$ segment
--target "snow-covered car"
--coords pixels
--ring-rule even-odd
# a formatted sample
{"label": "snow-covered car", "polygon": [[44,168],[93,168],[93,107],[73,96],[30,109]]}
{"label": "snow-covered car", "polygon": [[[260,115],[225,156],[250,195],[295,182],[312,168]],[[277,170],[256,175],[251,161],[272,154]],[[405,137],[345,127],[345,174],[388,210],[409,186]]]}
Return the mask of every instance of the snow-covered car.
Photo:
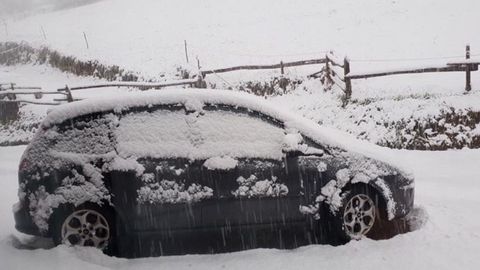
{"label": "snow-covered car", "polygon": [[[306,235],[309,243],[319,242],[314,232],[323,232],[346,240],[367,237],[382,229],[381,222],[404,217],[413,207],[414,186],[413,177],[391,161],[382,148],[276,108],[266,100],[248,94],[221,90],[173,89],[154,92],[138,93],[105,99],[91,99],[63,105],[49,112],[34,138],[23,154],[19,168],[19,201],[14,207],[16,227],[21,232],[53,238],[55,244],[94,246],[108,252],[138,256],[142,253],[169,253],[169,243],[181,250],[176,253],[197,252],[190,247],[208,245],[212,250],[230,245],[238,235],[243,248],[262,246],[262,240],[277,242],[285,248],[299,245],[292,232]],[[178,240],[185,236],[191,240],[183,245]],[[213,243],[207,243],[213,239],[221,239]]]}

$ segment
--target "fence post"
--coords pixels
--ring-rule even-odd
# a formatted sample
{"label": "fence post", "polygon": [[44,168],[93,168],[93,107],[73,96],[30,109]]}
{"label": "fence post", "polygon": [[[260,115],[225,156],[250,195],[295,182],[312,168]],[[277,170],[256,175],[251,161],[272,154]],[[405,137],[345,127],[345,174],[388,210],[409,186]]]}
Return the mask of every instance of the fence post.
{"label": "fence post", "polygon": [[86,48],[89,49],[89,45],[87,37],[85,32],[83,32],[84,39],[86,44]]}
{"label": "fence post", "polygon": [[17,102],[11,102],[0,100],[0,123],[5,124],[9,123],[8,122],[17,120],[19,117],[19,103]]}
{"label": "fence post", "polygon": [[74,101],[73,98],[73,97],[69,88],[67,84],[65,87],[65,91],[67,95],[66,98],[67,98],[67,102],[69,102],[69,103]]}
{"label": "fence post", "polygon": [[344,72],[345,90],[345,95],[344,106],[348,103],[351,97],[352,93],[352,89],[351,80],[348,76],[348,75],[350,72],[350,63],[347,57],[345,57],[344,60]]}
{"label": "fence post", "polygon": [[[471,86],[471,75],[470,64],[467,63],[466,66],[466,84],[465,88],[466,92],[467,92],[471,91],[472,87]],[[466,58],[467,60],[470,59],[470,45],[466,45]]]}
{"label": "fence post", "polygon": [[284,65],[282,60],[280,63],[281,73],[281,75],[284,75]]}
{"label": "fence post", "polygon": [[187,46],[187,42],[188,41],[184,40],[184,47],[186,60],[187,64],[189,63],[188,52]]}
{"label": "fence post", "polygon": [[44,29],[43,26],[40,26],[41,30],[44,40],[47,40],[46,34]]}

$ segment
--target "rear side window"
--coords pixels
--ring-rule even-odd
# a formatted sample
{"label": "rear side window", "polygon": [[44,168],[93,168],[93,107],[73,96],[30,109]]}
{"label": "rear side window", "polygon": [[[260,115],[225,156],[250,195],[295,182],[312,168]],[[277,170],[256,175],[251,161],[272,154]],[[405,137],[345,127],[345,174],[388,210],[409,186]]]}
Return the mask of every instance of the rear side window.
{"label": "rear side window", "polygon": [[261,158],[282,159],[282,144],[284,136],[284,132],[282,128],[260,117],[256,117],[244,112],[220,109],[205,110],[201,112],[187,113],[183,110],[158,109],[151,112],[146,111],[132,112],[122,116],[119,122],[119,126],[116,130],[116,136],[118,143],[117,150],[123,156],[166,158],[187,158],[193,160],[204,159],[220,156],[229,156],[235,158]]}
{"label": "rear side window", "polygon": [[99,114],[84,116],[67,121],[63,123],[58,127],[48,132],[46,136],[53,137],[53,149],[62,152],[68,152],[86,154],[105,154],[114,150],[115,140],[113,131],[117,121],[117,117],[112,113],[107,114]]}
{"label": "rear side window", "polygon": [[151,112],[147,111],[131,112],[121,116],[118,127],[116,131],[116,136],[118,143],[117,149],[120,155],[125,156],[146,157],[154,157],[158,158],[167,157],[188,157],[194,151],[191,136],[187,121],[187,116],[183,110],[158,109]]}

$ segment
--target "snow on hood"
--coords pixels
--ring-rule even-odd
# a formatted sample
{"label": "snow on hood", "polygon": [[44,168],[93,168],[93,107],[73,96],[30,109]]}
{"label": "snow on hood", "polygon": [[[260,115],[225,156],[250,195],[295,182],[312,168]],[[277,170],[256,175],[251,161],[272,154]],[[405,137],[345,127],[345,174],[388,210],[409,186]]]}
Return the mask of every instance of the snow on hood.
{"label": "snow on hood", "polygon": [[94,98],[61,105],[50,111],[41,125],[46,128],[72,118],[91,113],[105,111],[121,111],[133,107],[137,107],[162,104],[181,104],[190,106],[192,104],[222,104],[242,107],[263,113],[283,122],[286,129],[294,129],[323,146],[338,148],[384,162],[398,169],[407,177],[411,177],[410,171],[396,162],[394,156],[394,151],[390,151],[386,148],[375,145],[366,141],[359,140],[350,134],[331,128],[322,126],[312,121],[279,107],[259,97],[247,93],[228,90],[171,88],[171,89],[123,94],[119,96]]}

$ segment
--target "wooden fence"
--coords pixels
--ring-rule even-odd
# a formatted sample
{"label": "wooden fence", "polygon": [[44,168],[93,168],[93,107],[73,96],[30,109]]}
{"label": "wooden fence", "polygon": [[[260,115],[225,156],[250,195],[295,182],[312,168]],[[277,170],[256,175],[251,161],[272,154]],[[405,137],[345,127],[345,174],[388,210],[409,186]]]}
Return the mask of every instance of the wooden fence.
{"label": "wooden fence", "polygon": [[[433,67],[413,68],[401,69],[386,71],[363,73],[356,74],[351,71],[351,66],[349,58],[344,58],[343,61],[336,59],[332,53],[328,53],[324,58],[297,61],[293,62],[285,62],[281,61],[279,64],[265,65],[247,65],[225,68],[201,71],[202,78],[209,74],[223,73],[241,70],[253,70],[276,69],[280,69],[282,75],[284,72],[284,68],[288,67],[309,65],[318,64],[324,64],[324,66],[320,71],[306,76],[312,78],[319,78],[327,89],[334,85],[339,87],[345,92],[344,106],[350,101],[352,94],[352,80],[404,74],[434,73],[439,72],[465,72],[466,76],[465,91],[469,91],[472,89],[471,84],[471,71],[478,71],[479,62],[470,60],[470,45],[466,46],[465,60],[446,63],[445,65]],[[335,71],[335,67],[343,69],[343,73]]]}
{"label": "wooden fence", "polygon": [[18,86],[14,83],[0,83],[0,123],[7,123],[18,119],[19,107],[20,100],[17,100],[16,91],[14,90],[24,90],[19,93],[33,94],[33,92],[24,91],[27,90],[35,90],[37,94],[34,96],[37,97],[40,95],[37,92],[42,89],[39,87],[32,87]]}
{"label": "wooden fence", "polygon": [[225,68],[209,70],[205,70],[201,71],[202,76],[205,76],[209,74],[213,74],[229,72],[241,70],[253,70],[276,69],[280,69],[282,74],[284,74],[284,68],[289,67],[309,65],[320,64],[325,64],[328,60],[325,58],[319,58],[321,59],[316,59],[304,60],[292,62],[285,62],[281,61],[279,64],[267,65],[247,65]]}
{"label": "wooden fence", "polygon": [[[88,89],[111,87],[135,87],[143,90],[150,89],[157,89],[170,86],[187,85],[199,88],[205,88],[206,84],[204,80],[205,76],[212,74],[222,73],[243,70],[254,70],[279,69],[283,76],[285,68],[290,67],[320,64],[324,65],[319,71],[307,76],[311,78],[319,78],[327,90],[336,85],[345,92],[344,105],[348,103],[352,95],[352,80],[396,75],[401,74],[412,74],[442,72],[466,72],[466,82],[465,89],[467,92],[471,90],[471,71],[478,71],[480,62],[470,60],[470,46],[466,45],[466,49],[465,60],[447,63],[441,66],[433,67],[416,68],[364,73],[357,74],[352,72],[349,59],[338,60],[332,53],[327,53],[324,58],[313,59],[290,62],[286,62],[280,61],[280,63],[268,65],[245,65],[226,68],[207,70],[200,70],[198,76],[190,79],[161,83],[150,83],[120,82],[73,87],[67,86],[56,91],[42,91],[40,87],[32,87],[18,86],[14,83],[0,83],[0,119],[11,120],[13,115],[18,115],[18,103],[22,102],[29,103],[47,105],[57,105],[63,102],[71,102],[77,100],[72,96],[72,91]],[[54,102],[38,102],[30,100],[23,100],[15,98],[18,95],[30,95],[34,95],[36,99],[40,99],[45,95],[62,95],[62,97],[54,99]]]}
{"label": "wooden fence", "polygon": [[[147,83],[125,82],[121,82],[72,87],[66,86],[56,91],[42,91],[42,87],[34,87],[18,86],[14,83],[0,83],[0,122],[5,123],[11,121],[17,120],[19,115],[19,103],[25,103],[41,105],[59,105],[65,102],[71,102],[81,100],[73,97],[72,91],[100,88],[113,87],[132,87],[144,90],[151,89],[157,89],[170,86],[188,85],[200,88],[206,86],[200,75],[196,78],[162,83]],[[53,99],[53,102],[35,101],[41,99],[45,95],[60,95],[61,97]],[[18,98],[18,95],[22,96],[27,95],[33,95],[36,100],[24,99]]]}

